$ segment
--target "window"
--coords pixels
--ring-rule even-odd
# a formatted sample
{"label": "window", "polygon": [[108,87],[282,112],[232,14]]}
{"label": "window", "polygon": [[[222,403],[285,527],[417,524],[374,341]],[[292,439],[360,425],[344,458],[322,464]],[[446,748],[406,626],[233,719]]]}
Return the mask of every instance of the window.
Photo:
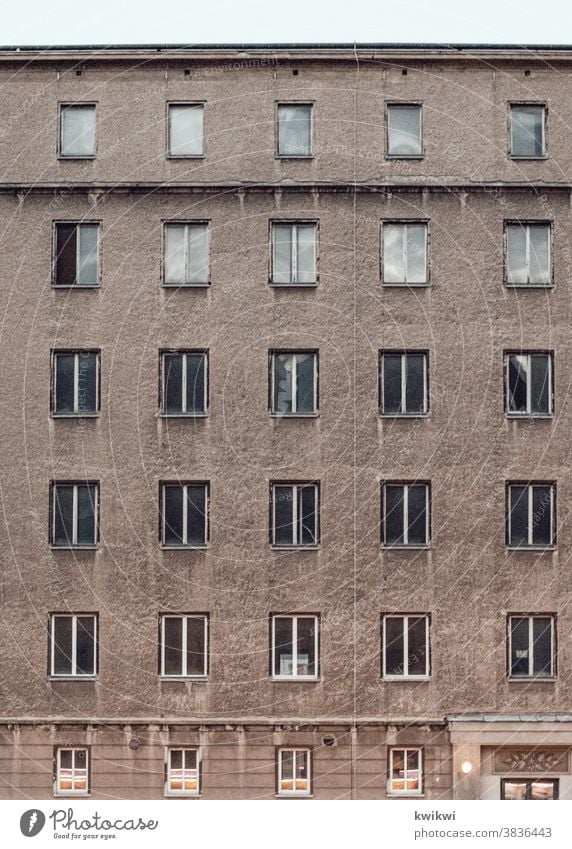
{"label": "window", "polygon": [[54,351],[52,362],[52,413],[57,416],[93,416],[99,412],[99,364],[100,356],[99,351],[71,351]]}
{"label": "window", "polygon": [[278,156],[287,157],[312,157],[312,104],[291,103],[289,104],[278,104],[277,110],[278,126]]}
{"label": "window", "polygon": [[506,249],[507,253],[506,276],[507,285],[551,286],[551,223],[517,223],[506,224]]}
{"label": "window", "polygon": [[55,791],[56,795],[89,795],[89,756],[87,748],[58,748],[56,752],[56,772]]}
{"label": "window", "polygon": [[296,749],[284,748],[277,751],[277,777],[278,781],[277,794],[287,796],[308,796],[311,792],[311,752],[307,749]]}
{"label": "window", "polygon": [[99,486],[97,482],[76,483],[66,481],[52,482],[52,494],[51,505],[52,509],[50,542],[52,546],[69,548],[74,547],[85,548],[97,546],[99,535],[98,520]]}
{"label": "window", "polygon": [[389,748],[389,764],[388,795],[422,795],[422,750],[418,748]]}
{"label": "window", "polygon": [[167,352],[161,353],[162,365],[162,387],[161,410],[163,415],[174,416],[194,416],[207,414],[208,405],[208,351],[185,351]]}
{"label": "window", "polygon": [[60,157],[79,158],[91,158],[95,156],[96,146],[96,104],[61,104],[60,109],[60,134],[59,153]]}
{"label": "window", "polygon": [[422,105],[410,104],[389,104],[387,108],[387,152],[390,157],[414,158],[423,156],[422,137]]}
{"label": "window", "polygon": [[187,748],[174,748],[167,751],[165,796],[176,795],[196,796],[200,794],[199,750]]}
{"label": "window", "polygon": [[271,483],[271,544],[275,546],[300,547],[313,546],[319,545],[319,485],[315,482],[300,482],[295,484],[285,483]]}
{"label": "window", "polygon": [[203,614],[195,614],[173,615],[166,614],[161,616],[160,627],[160,674],[164,677],[206,677],[208,665],[208,617]]}
{"label": "window", "polygon": [[403,678],[422,679],[430,676],[429,621],[429,616],[421,614],[410,614],[408,615],[383,615],[382,621],[383,662],[382,675],[384,679],[399,679]]}
{"label": "window", "polygon": [[407,223],[399,222],[383,223],[383,284],[427,285],[429,281],[428,276],[427,251],[427,224],[422,222]]}
{"label": "window", "polygon": [[317,237],[317,224],[310,222],[299,222],[295,223],[281,222],[272,223],[272,256],[271,283],[275,285],[313,285],[317,283],[316,243]]}
{"label": "window", "polygon": [[209,528],[208,523],[208,510],[209,484],[205,482],[191,482],[187,483],[166,483],[162,485],[162,503],[161,536],[163,545],[169,547],[203,547],[207,545]]}
{"label": "window", "polygon": [[210,284],[210,234],[208,222],[194,222],[192,223],[173,223],[165,224],[164,231],[164,286],[205,286]]}
{"label": "window", "polygon": [[382,483],[382,544],[386,546],[405,547],[409,546],[416,547],[429,545],[430,539],[430,484],[424,483]]}
{"label": "window", "polygon": [[514,158],[531,158],[544,157],[546,153],[545,138],[546,107],[542,104],[510,104],[510,155]]}
{"label": "window", "polygon": [[95,287],[99,285],[99,223],[56,223],[55,228],[55,242],[54,285],[59,286]]}
{"label": "window", "polygon": [[515,353],[505,353],[506,373],[506,385],[507,415],[514,417],[522,416],[537,417],[551,416],[553,411],[553,357],[551,353]]}
{"label": "window", "polygon": [[316,680],[318,676],[318,615],[274,615],[271,620],[272,628],[272,678],[277,680],[306,679]]}
{"label": "window", "polygon": [[555,545],[556,540],[555,525],[555,483],[517,483],[507,484],[508,499],[507,542],[510,547],[549,547]]}
{"label": "window", "polygon": [[296,416],[311,415],[317,413],[318,385],[318,352],[306,351],[272,351],[270,355],[270,372],[271,376],[270,409],[274,415]]}
{"label": "window", "polygon": [[509,778],[511,779],[501,779],[501,800],[554,800],[558,799],[559,783],[559,779],[532,778],[534,779]]}
{"label": "window", "polygon": [[401,351],[380,351],[380,411],[382,415],[393,416],[417,416],[427,414],[429,398],[428,389],[428,356],[427,352]]}
{"label": "window", "polygon": [[95,676],[97,672],[97,616],[93,614],[52,614],[50,622],[50,675],[54,677],[76,677]]}
{"label": "window", "polygon": [[508,624],[509,646],[509,677],[521,679],[541,679],[555,677],[555,617],[551,615],[511,615]]}
{"label": "window", "polygon": [[172,157],[204,157],[204,103],[173,103],[168,105],[168,155]]}

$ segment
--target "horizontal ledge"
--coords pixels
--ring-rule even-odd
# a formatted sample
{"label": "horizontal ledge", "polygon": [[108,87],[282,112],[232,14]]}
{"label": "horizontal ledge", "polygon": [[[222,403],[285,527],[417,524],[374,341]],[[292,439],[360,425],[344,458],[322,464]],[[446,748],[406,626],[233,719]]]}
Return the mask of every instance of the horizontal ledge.
{"label": "horizontal ledge", "polygon": [[142,716],[94,717],[56,715],[50,716],[0,717],[0,725],[84,724],[89,725],[128,725],[132,726],[148,724],[157,725],[264,725],[272,726],[277,725],[289,726],[306,725],[332,725],[336,726],[375,725],[387,726],[398,725],[441,725],[446,726],[447,720],[444,716],[413,717],[351,716],[342,717],[338,716],[292,717],[245,716],[215,717],[202,716],[174,717]]}

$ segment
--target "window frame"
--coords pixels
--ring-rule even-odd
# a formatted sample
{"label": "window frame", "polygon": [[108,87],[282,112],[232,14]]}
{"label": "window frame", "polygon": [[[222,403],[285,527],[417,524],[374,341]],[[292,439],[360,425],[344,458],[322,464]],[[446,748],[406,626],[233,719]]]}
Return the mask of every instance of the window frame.
{"label": "window frame", "polygon": [[[273,550],[295,550],[299,551],[310,550],[317,550],[321,544],[321,527],[320,520],[321,498],[321,485],[319,480],[314,479],[303,481],[299,480],[295,481],[270,480],[270,525],[269,534],[270,544]],[[297,541],[300,536],[300,518],[297,514],[297,494],[299,488],[305,488],[313,485],[315,489],[315,509],[314,532],[315,542],[311,544],[304,544],[298,541],[288,544],[276,542],[275,504],[274,491],[275,487],[291,487],[296,491],[293,495],[293,527],[296,531]]]}
{"label": "window frame", "polygon": [[[159,353],[159,414],[161,418],[173,419],[204,418],[210,416],[210,383],[209,379],[210,365],[210,350],[203,348],[194,349],[188,348],[160,348]],[[187,355],[203,355],[204,361],[204,410],[200,412],[166,412],[166,386],[165,381],[166,377],[165,364],[166,355],[180,355],[185,357],[182,368],[181,389],[182,398],[185,402],[187,389],[186,384]]]}
{"label": "window frame", "polygon": [[[315,122],[314,115],[315,101],[311,100],[275,100],[275,159],[282,160],[312,160],[315,156],[315,147],[314,140]],[[280,106],[305,106],[310,107],[310,154],[284,154],[280,153]]]}
{"label": "window frame", "polygon": [[[201,762],[202,764],[201,747],[190,745],[188,746],[167,746],[165,750],[164,771],[165,775],[164,784],[164,797],[200,797],[202,788]],[[171,754],[174,750],[183,752],[182,762],[186,762],[186,752],[191,751],[195,752],[196,758],[196,790],[174,790],[170,788],[172,767],[171,766]],[[187,770],[186,764],[182,768],[182,780],[184,781],[185,774]]]}
{"label": "window frame", "polygon": [[[91,795],[91,756],[90,747],[86,745],[67,745],[57,746],[54,747],[54,768],[53,795],[56,797],[84,797]],[[86,790],[65,790],[60,788],[61,780],[61,755],[62,751],[72,751],[72,773],[71,782],[75,781],[74,773],[77,768],[75,764],[76,752],[85,751],[86,763],[85,772]]]}
{"label": "window frame", "polygon": [[[102,287],[102,219],[82,219],[82,221],[61,219],[52,220],[52,255],[51,288],[57,290],[84,290],[88,291],[98,289]],[[88,284],[63,284],[57,282],[57,264],[58,258],[57,231],[59,226],[74,226],[77,228],[84,226],[97,226],[98,230],[97,245],[97,282]],[[79,240],[78,238],[76,249],[76,277],[77,275],[77,270],[80,264],[78,255],[79,247]]]}
{"label": "window frame", "polygon": [[[504,237],[503,245],[504,261],[503,277],[504,281],[504,286],[509,289],[515,289],[550,290],[554,288],[554,223],[553,219],[536,219],[528,218],[523,220],[515,219],[505,219],[503,223]],[[542,225],[548,228],[549,274],[551,280],[547,283],[515,283],[508,280],[509,261],[508,248],[508,231],[511,226],[518,226],[526,228]],[[530,255],[530,238],[529,231],[527,228],[526,244],[526,250],[529,257]],[[529,260],[525,262],[529,267]]]}
{"label": "window frame", "polygon": [[[175,290],[184,290],[207,289],[211,287],[212,283],[212,258],[211,254],[212,238],[212,219],[161,219],[162,234],[161,245],[161,287],[166,289]],[[170,283],[166,281],[166,231],[169,226],[189,227],[195,226],[206,226],[207,230],[208,279],[206,282],[188,283]],[[188,239],[186,242],[186,252],[188,248]]]}
{"label": "window frame", "polygon": [[[66,681],[93,681],[98,677],[99,671],[99,613],[91,611],[75,613],[54,611],[49,613],[48,632],[48,680],[53,681],[68,680]],[[85,674],[74,672],[77,667],[77,619],[90,616],[94,621],[94,653],[93,672]],[[54,671],[55,657],[55,622],[56,618],[72,618],[72,643],[71,652],[72,672],[60,674]]]}
{"label": "window frame", "polygon": [[[522,481],[510,479],[506,481],[505,490],[505,544],[508,550],[515,551],[551,551],[557,549],[557,480],[544,480]],[[533,518],[534,512],[532,508],[533,492],[533,487],[551,487],[550,519],[552,540],[550,544],[535,544],[530,542],[526,545],[515,545],[511,543],[511,490],[512,486],[528,487],[528,508],[527,523],[528,539],[532,539],[533,529]]]}
{"label": "window frame", "polygon": [[[505,416],[510,419],[554,419],[555,394],[554,385],[554,351],[546,349],[535,350],[531,349],[522,350],[508,349],[503,351],[504,361],[505,399]],[[523,412],[509,410],[510,396],[510,380],[509,376],[510,366],[510,359],[515,356],[526,357],[528,361],[527,370],[528,379],[531,373],[530,360],[531,356],[544,356],[548,358],[549,385],[548,389],[549,409],[547,413],[531,412],[531,386],[530,379],[527,380],[527,410]]]}
{"label": "window frame", "polygon": [[[394,419],[398,418],[409,419],[428,418],[430,414],[430,368],[429,357],[430,353],[428,349],[401,349],[379,348],[378,353],[378,401],[379,415],[384,418]],[[406,358],[410,355],[422,355],[424,359],[424,412],[384,412],[384,359],[385,355],[401,355],[401,405],[404,406],[407,385],[406,380]]]}
{"label": "window frame", "polygon": [[[380,221],[380,278],[382,286],[390,288],[396,287],[401,288],[429,288],[431,283],[430,244],[430,218],[382,218]],[[425,226],[425,262],[426,280],[422,282],[394,281],[385,282],[385,228],[387,225],[412,226]]]}
{"label": "window frame", "polygon": [[[381,545],[384,549],[391,550],[425,550],[431,548],[431,519],[432,501],[431,480],[393,480],[385,479],[380,481],[381,501]],[[399,486],[407,488],[407,494],[410,486],[425,486],[426,490],[426,542],[423,544],[416,543],[412,544],[405,542],[401,544],[389,543],[386,540],[387,535],[386,524],[386,486]],[[403,517],[404,533],[404,539],[408,531],[408,502],[406,497],[404,500],[404,513]]]}
{"label": "window frame", "polygon": [[[50,398],[50,411],[51,417],[63,419],[96,418],[101,414],[101,349],[83,348],[71,348],[67,349],[57,348],[51,350],[51,375]],[[86,354],[92,354],[96,356],[96,381],[95,385],[96,397],[96,409],[92,412],[78,412],[65,413],[56,411],[57,387],[57,357],[63,355],[71,356],[75,354],[74,365],[74,407],[78,407],[79,385],[79,356]]]}
{"label": "window frame", "polygon": [[[385,132],[385,160],[420,160],[424,159],[426,154],[424,126],[424,105],[423,101],[417,100],[408,100],[404,101],[394,100],[386,100],[384,104]],[[389,150],[389,115],[391,107],[418,107],[420,112],[420,119],[419,123],[420,131],[420,142],[421,152],[418,154],[392,154]]]}
{"label": "window frame", "polygon": [[[381,680],[390,682],[399,681],[427,681],[431,679],[432,675],[431,626],[431,613],[381,613]],[[410,675],[404,671],[403,675],[390,674],[386,673],[386,624],[388,619],[403,619],[403,666],[404,670],[409,668],[408,647],[408,625],[409,619],[418,619],[425,618],[425,644],[426,656],[425,673]]]}
{"label": "window frame", "polygon": [[[64,101],[58,101],[58,123],[57,146],[57,156],[58,160],[69,161],[69,160],[86,161],[95,160],[98,146],[97,117],[99,102],[94,100],[80,101],[72,101],[66,100]],[[93,108],[95,113],[95,133],[94,152],[91,154],[65,154],[63,151],[63,134],[64,126],[63,115],[65,108],[76,107],[85,109],[89,108]]]}
{"label": "window frame", "polygon": [[[272,348],[268,351],[269,361],[269,394],[268,398],[269,410],[271,417],[280,419],[283,418],[289,419],[296,418],[315,418],[319,416],[319,349],[301,348],[292,349]],[[314,358],[314,391],[315,409],[311,412],[280,412],[274,409],[275,383],[275,367],[276,357],[283,355],[291,356],[302,355],[312,355]],[[297,363],[293,383],[293,390],[292,397],[293,405],[295,407],[297,383]]]}
{"label": "window frame", "polygon": [[[161,549],[173,551],[188,550],[204,550],[208,548],[210,544],[210,481],[204,480],[189,480],[185,479],[180,481],[172,480],[163,480],[159,481],[159,502],[160,506],[159,517],[159,540]],[[178,487],[184,487],[183,503],[186,504],[186,487],[191,486],[203,486],[205,490],[205,542],[200,544],[192,544],[184,543],[179,545],[165,542],[165,537],[164,533],[165,527],[165,486]],[[186,511],[183,511],[183,530],[188,529],[188,517]]]}
{"label": "window frame", "polygon": [[[201,160],[206,158],[206,134],[205,130],[206,108],[207,100],[166,100],[166,106],[165,129],[165,151],[167,160],[188,160]],[[198,154],[177,154],[171,152],[171,123],[170,119],[172,106],[202,107],[202,153]]]}
{"label": "window frame", "polygon": [[[394,745],[396,746],[388,746],[388,762],[387,797],[422,797],[424,794],[424,754],[422,746]],[[394,753],[398,751],[404,752],[405,776],[404,781],[406,784],[408,771],[407,766],[408,756],[410,752],[417,752],[419,765],[418,772],[418,777],[419,789],[411,791],[406,789],[402,790],[395,790],[392,786],[394,780],[393,775],[393,767]]]}
{"label": "window frame", "polygon": [[[172,681],[186,680],[197,681],[203,681],[208,680],[210,656],[209,648],[210,636],[210,622],[208,613],[183,613],[161,612],[159,616],[159,652],[158,656],[159,670],[159,676],[161,680]],[[165,650],[166,646],[165,635],[165,622],[167,618],[178,619],[186,625],[182,627],[182,647],[181,651],[184,671],[179,675],[165,672]],[[187,635],[186,624],[188,619],[203,619],[204,633],[203,672],[199,674],[191,674],[186,671],[187,663],[186,649],[187,645]]]}
{"label": "window frame", "polygon": [[[310,747],[302,746],[286,746],[277,746],[275,752],[276,776],[276,796],[280,798],[310,798],[313,794],[313,752]],[[307,783],[307,790],[283,790],[281,785],[284,780],[282,776],[283,766],[283,758],[282,756],[284,752],[294,752],[293,767],[293,777],[292,782],[295,784],[296,763],[298,759],[298,755],[303,754],[306,761]]]}
{"label": "window frame", "polygon": [[[535,101],[511,100],[507,102],[508,118],[508,149],[507,151],[509,160],[524,161],[532,161],[545,160],[549,158],[548,151],[547,137],[548,121],[548,105],[546,101]],[[534,107],[541,108],[543,112],[542,129],[542,143],[543,153],[536,155],[532,154],[521,155],[512,153],[513,143],[513,108],[520,107]]]}
{"label": "window frame", "polygon": [[[558,677],[557,672],[558,645],[557,638],[557,614],[550,612],[537,612],[533,613],[507,613],[506,618],[506,678],[509,683],[520,682],[528,683],[535,682],[539,683],[555,681]],[[543,676],[529,673],[534,664],[534,643],[533,634],[534,620],[537,618],[551,619],[551,674]],[[529,675],[513,675],[512,670],[512,619],[528,619],[528,655]]]}
{"label": "window frame", "polygon": [[[73,480],[55,479],[50,482],[49,543],[52,550],[94,550],[99,547],[100,537],[100,515],[101,493],[100,480]],[[79,486],[95,486],[94,523],[94,543],[81,543],[73,542],[73,538],[77,539],[78,521],[78,490]],[[72,502],[72,542],[64,544],[55,544],[56,500],[57,486],[73,487]]]}
{"label": "window frame", "polygon": [[[316,682],[320,680],[321,670],[320,658],[321,636],[321,622],[319,613],[281,613],[272,612],[270,616],[270,681],[285,682]],[[314,641],[315,673],[311,675],[300,675],[297,671],[297,627],[298,619],[314,620]],[[277,619],[287,619],[292,620],[291,632],[292,636],[292,667],[295,672],[291,675],[281,675],[275,673],[275,649],[276,645],[275,628]]]}
{"label": "window frame", "polygon": [[[272,288],[317,288],[319,281],[319,219],[289,219],[271,218],[269,221],[269,245],[270,249],[268,279],[268,285]],[[315,266],[315,280],[311,282],[295,282],[291,280],[286,282],[274,282],[275,256],[275,240],[274,231],[275,225],[288,225],[293,227],[313,225],[315,236],[314,242]],[[296,268],[296,275],[298,275],[298,268]]]}
{"label": "window frame", "polygon": [[508,778],[501,778],[500,801],[512,801],[505,798],[505,787],[507,783],[525,783],[527,786],[525,796],[525,801],[532,801],[531,793],[533,783],[540,782],[552,783],[554,788],[553,800],[559,800],[559,777],[555,777],[551,776],[547,777],[540,775],[532,777],[528,776],[521,776],[516,774]]}

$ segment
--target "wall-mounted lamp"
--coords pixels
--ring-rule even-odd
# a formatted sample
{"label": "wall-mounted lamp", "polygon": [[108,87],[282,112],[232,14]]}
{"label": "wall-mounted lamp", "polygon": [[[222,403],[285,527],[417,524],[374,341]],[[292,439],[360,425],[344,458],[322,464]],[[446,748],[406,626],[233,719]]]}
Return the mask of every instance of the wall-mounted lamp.
{"label": "wall-mounted lamp", "polygon": [[473,764],[469,761],[467,760],[463,761],[463,762],[461,766],[461,771],[465,774],[467,775],[471,773],[473,769]]}

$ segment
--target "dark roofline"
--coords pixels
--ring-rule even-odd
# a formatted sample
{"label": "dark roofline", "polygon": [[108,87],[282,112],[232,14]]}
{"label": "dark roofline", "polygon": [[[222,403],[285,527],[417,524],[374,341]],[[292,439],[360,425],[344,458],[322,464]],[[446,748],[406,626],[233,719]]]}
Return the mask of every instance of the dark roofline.
{"label": "dark roofline", "polygon": [[435,43],[381,42],[293,43],[178,43],[67,45],[0,45],[0,52],[49,52],[76,51],[94,51],[103,52],[140,50],[157,51],[187,50],[198,51],[234,51],[319,50],[331,50],[420,51],[517,51],[521,52],[548,51],[572,51],[572,45],[495,43]]}

